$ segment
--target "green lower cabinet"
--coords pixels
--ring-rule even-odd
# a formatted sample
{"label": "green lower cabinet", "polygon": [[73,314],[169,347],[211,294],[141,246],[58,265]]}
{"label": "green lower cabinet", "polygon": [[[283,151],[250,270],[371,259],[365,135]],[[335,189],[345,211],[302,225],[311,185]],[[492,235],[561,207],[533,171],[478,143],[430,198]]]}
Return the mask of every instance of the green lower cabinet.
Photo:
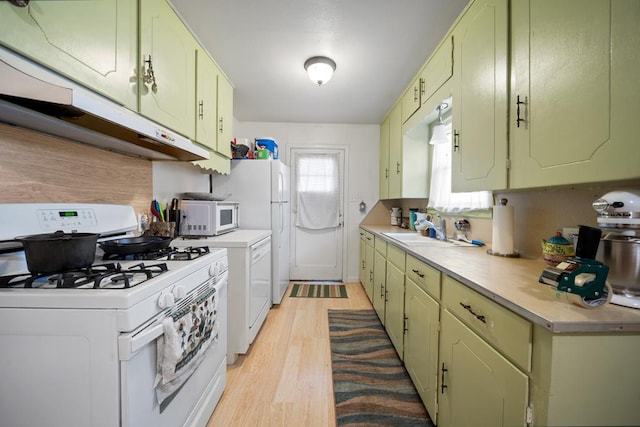
{"label": "green lower cabinet", "polygon": [[373,298],[373,292],[374,270],[374,251],[375,253],[374,247],[368,244],[365,244],[365,270],[366,268],[364,287],[366,292],[370,299]]}
{"label": "green lower cabinet", "polygon": [[451,314],[447,309],[443,309],[441,317],[439,391],[439,404],[438,427],[500,427],[527,426],[526,416],[529,392],[529,381],[528,376],[507,360],[492,347]]}
{"label": "green lower cabinet", "polygon": [[405,292],[405,323],[404,346],[404,360],[405,366],[433,422],[437,424],[438,349],[440,305],[416,284],[407,277]]}
{"label": "green lower cabinet", "polygon": [[534,426],[640,426],[640,371],[637,367],[640,350],[640,333],[588,333],[555,334],[537,325],[534,328],[531,386],[531,400]]}
{"label": "green lower cabinet", "polygon": [[405,277],[404,272],[391,262],[387,261],[386,275],[385,306],[385,328],[400,358],[403,359],[404,323],[404,285]]}
{"label": "green lower cabinet", "polygon": [[375,310],[382,324],[385,324],[385,303],[386,281],[386,259],[384,255],[379,252],[375,251],[373,269],[372,303]]}

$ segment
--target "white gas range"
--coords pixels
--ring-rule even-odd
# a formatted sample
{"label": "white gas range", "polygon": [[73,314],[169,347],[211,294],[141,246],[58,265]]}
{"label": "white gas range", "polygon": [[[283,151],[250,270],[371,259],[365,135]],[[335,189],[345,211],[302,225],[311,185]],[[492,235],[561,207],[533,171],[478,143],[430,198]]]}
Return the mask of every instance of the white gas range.
{"label": "white gas range", "polygon": [[[123,259],[106,259],[98,247],[95,260],[91,267],[45,275],[28,273],[23,251],[0,253],[0,370],[0,411],[4,425],[88,426],[205,426],[226,385],[227,250],[195,247],[191,248],[164,248],[161,253],[125,255]],[[63,204],[0,204],[0,241],[5,241],[2,247],[11,246],[11,239],[18,235],[48,233],[56,230],[98,233],[106,239],[132,237],[137,226],[135,214],[130,206]],[[74,212],[90,215],[76,215],[74,222],[57,220]],[[54,225],[42,221],[45,212],[57,219]]]}

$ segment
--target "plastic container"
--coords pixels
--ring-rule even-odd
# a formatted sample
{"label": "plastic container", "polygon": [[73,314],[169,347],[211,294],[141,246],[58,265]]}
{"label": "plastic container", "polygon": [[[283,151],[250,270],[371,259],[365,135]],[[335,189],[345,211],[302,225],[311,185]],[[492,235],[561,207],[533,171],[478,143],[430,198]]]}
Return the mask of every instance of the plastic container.
{"label": "plastic container", "polygon": [[262,160],[270,159],[269,158],[269,151],[266,149],[257,149],[255,153],[255,159]]}
{"label": "plastic container", "polygon": [[256,138],[255,141],[256,149],[262,147],[270,152],[273,159],[278,159],[278,145],[273,138]]}

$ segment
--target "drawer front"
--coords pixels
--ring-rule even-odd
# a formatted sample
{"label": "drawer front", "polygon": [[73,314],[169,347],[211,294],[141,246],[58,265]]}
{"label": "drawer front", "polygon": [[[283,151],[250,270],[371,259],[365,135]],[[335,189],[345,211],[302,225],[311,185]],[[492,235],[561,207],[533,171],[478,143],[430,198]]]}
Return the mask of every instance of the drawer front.
{"label": "drawer front", "polygon": [[403,250],[396,247],[392,245],[387,245],[387,260],[396,266],[400,270],[405,273],[405,253]]}
{"label": "drawer front", "polygon": [[530,322],[455,280],[445,275],[442,281],[442,301],[446,306],[473,330],[497,349],[526,371],[530,371],[531,363],[531,352],[532,326]]}
{"label": "drawer front", "polygon": [[437,300],[439,300],[441,294],[440,290],[441,272],[412,256],[408,255],[406,257],[406,275],[422,289]]}
{"label": "drawer front", "polygon": [[366,231],[365,232],[365,240],[368,245],[373,246],[374,246],[374,234],[370,232]]}
{"label": "drawer front", "polygon": [[383,239],[381,237],[375,236],[375,250],[386,257],[387,251],[387,242]]}

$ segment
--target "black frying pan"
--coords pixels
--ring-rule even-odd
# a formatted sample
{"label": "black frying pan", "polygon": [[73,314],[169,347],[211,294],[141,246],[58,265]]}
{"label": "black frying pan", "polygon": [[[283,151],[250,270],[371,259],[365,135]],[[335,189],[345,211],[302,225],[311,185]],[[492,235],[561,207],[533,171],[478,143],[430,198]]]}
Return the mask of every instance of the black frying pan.
{"label": "black frying pan", "polygon": [[169,237],[150,236],[148,237],[142,237],[126,238],[107,241],[99,243],[99,245],[105,253],[105,254],[110,255],[114,254],[119,255],[127,255],[151,252],[155,252],[167,248],[170,244],[173,238]]}

